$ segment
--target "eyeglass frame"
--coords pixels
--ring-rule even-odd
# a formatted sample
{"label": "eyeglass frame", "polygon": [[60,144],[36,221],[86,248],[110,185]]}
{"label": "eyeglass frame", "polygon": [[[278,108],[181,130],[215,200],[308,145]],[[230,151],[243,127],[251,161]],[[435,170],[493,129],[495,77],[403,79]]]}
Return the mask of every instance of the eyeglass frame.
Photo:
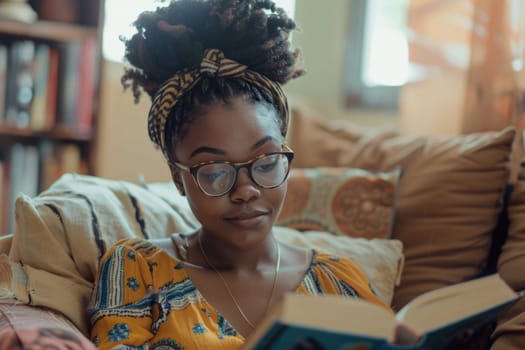
{"label": "eyeglass frame", "polygon": [[[218,160],[202,162],[189,166],[187,166],[175,161],[168,162],[169,165],[176,167],[181,170],[188,172],[192,177],[199,190],[206,195],[212,197],[221,197],[231,192],[237,182],[239,170],[243,168],[248,168],[248,174],[252,182],[261,188],[270,189],[276,188],[282,185],[288,177],[290,170],[290,166],[294,157],[294,151],[286,145],[282,145],[283,151],[272,152],[261,154],[252,159],[245,162],[234,162],[222,160]],[[233,167],[235,171],[234,179],[231,186],[224,192],[218,195],[212,195],[204,191],[197,179],[197,173],[200,168],[206,165],[213,164],[218,164],[216,163],[227,164]],[[286,174],[283,179],[279,184],[272,186],[264,186],[255,181],[252,172],[252,164],[258,160],[268,156],[274,155],[279,154],[286,156],[288,160],[288,168]]]}

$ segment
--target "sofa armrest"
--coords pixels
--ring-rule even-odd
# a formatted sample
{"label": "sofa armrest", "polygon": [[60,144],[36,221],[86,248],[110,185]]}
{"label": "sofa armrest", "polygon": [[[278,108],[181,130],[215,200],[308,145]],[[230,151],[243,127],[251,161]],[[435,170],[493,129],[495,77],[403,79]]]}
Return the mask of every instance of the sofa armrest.
{"label": "sofa armrest", "polygon": [[51,310],[23,304],[7,303],[0,303],[0,350],[9,349],[9,350],[61,348],[65,348],[73,350],[96,350],[96,347],[68,320],[62,315]]}

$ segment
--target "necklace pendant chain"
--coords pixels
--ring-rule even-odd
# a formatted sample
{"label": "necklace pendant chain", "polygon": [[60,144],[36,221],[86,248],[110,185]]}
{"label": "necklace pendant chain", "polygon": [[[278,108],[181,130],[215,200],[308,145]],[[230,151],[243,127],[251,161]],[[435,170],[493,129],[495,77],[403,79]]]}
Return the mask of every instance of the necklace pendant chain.
{"label": "necklace pendant chain", "polygon": [[[207,265],[209,265],[219,277],[222,281],[224,285],[227,292],[232,300],[238,311],[241,316],[249,326],[253,329],[255,329],[255,325],[251,322],[243,311],[240,305],[234,296],[228,284],[222,274],[210,261],[203,248],[201,237],[201,233],[198,233],[198,239],[199,247]],[[273,283],[271,293],[266,306],[267,311],[273,300],[277,284],[280,267],[281,257],[280,246],[277,241],[273,238],[277,253],[276,255],[276,259],[274,275]]]}

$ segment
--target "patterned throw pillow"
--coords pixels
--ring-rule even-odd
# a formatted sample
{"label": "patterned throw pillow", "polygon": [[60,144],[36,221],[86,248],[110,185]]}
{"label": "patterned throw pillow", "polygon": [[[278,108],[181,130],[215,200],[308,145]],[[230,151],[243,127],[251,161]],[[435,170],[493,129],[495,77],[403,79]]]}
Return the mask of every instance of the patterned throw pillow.
{"label": "patterned throw pillow", "polygon": [[292,169],[288,181],[288,191],[282,211],[276,224],[300,230],[328,231],[334,234],[365,238],[390,238],[394,216],[396,191],[401,172],[400,167],[388,172],[373,172],[361,169],[351,168],[337,168],[322,167],[307,169]]}
{"label": "patterned throw pillow", "polygon": [[96,350],[95,345],[90,342],[84,335],[80,333],[70,321],[60,314],[44,308],[19,304],[0,303],[0,350],[20,350],[24,349],[41,350],[53,349],[82,350]]}

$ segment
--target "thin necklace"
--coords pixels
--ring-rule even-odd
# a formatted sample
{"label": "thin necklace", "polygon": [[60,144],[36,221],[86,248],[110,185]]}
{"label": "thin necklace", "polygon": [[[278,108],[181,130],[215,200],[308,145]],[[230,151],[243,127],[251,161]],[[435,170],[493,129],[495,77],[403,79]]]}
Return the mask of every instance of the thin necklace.
{"label": "thin necklace", "polygon": [[[221,273],[209,260],[203,248],[201,237],[199,233],[198,238],[199,247],[207,265],[209,265],[220,278],[222,281],[230,297],[234,303],[241,316],[252,329],[256,329],[254,325],[247,317],[243,311],[241,307],[234,296],[228,284],[225,279]],[[271,293],[266,306],[267,311],[274,297],[275,292],[279,274],[280,270],[280,259],[281,257],[280,246],[274,238],[274,243],[276,247],[277,252],[273,283]]]}

